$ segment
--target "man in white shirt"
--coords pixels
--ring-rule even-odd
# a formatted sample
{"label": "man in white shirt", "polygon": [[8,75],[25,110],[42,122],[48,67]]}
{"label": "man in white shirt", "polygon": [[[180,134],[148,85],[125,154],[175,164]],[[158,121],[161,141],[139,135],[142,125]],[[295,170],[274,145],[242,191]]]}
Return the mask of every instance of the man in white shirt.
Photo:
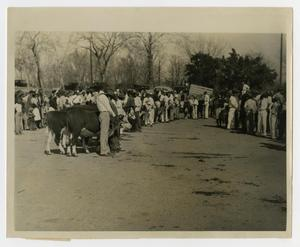
{"label": "man in white shirt", "polygon": [[198,119],[198,101],[196,97],[194,97],[193,99],[193,103],[192,107],[193,105],[193,109],[192,118],[194,119]]}
{"label": "man in white shirt", "polygon": [[266,94],[262,94],[260,99],[258,103],[258,123],[257,130],[258,134],[260,134],[264,136],[267,136],[267,114],[268,102],[268,98]]}
{"label": "man in white shirt", "polygon": [[76,91],[76,95],[74,99],[73,100],[73,105],[78,105],[82,104],[82,95],[77,92]]}
{"label": "man in white shirt", "polygon": [[148,97],[147,107],[149,115],[148,121],[149,119],[149,125],[152,127],[154,123],[155,106],[155,104],[153,98],[151,94],[149,94]]}
{"label": "man in white shirt", "polygon": [[231,129],[232,122],[234,118],[236,109],[238,109],[238,103],[236,98],[233,94],[231,90],[229,93],[230,94],[229,103],[228,121],[227,125],[227,129]]}
{"label": "man in white shirt", "polygon": [[59,98],[57,98],[57,109],[59,110],[63,110],[65,108],[66,100],[65,93],[63,92],[61,92]]}
{"label": "man in white shirt", "polygon": [[164,113],[164,118],[165,122],[169,122],[168,109],[169,111],[169,97],[167,93],[164,95],[163,101],[164,99],[164,105],[165,109],[164,107],[164,111],[163,115]]}
{"label": "man in white shirt", "polygon": [[169,120],[172,121],[174,120],[175,107],[174,106],[174,95],[171,93],[169,97]]}
{"label": "man in white shirt", "polygon": [[205,119],[208,119],[209,112],[209,108],[210,98],[208,94],[206,93],[208,92],[204,92],[204,102],[205,112],[205,116],[204,114]]}
{"label": "man in white shirt", "polygon": [[96,101],[97,106],[100,113],[99,115],[100,127],[100,155],[103,156],[108,156],[110,152],[110,148],[108,142],[109,129],[110,121],[110,115],[115,118],[115,114],[111,108],[109,100],[102,90],[100,90],[97,98]]}

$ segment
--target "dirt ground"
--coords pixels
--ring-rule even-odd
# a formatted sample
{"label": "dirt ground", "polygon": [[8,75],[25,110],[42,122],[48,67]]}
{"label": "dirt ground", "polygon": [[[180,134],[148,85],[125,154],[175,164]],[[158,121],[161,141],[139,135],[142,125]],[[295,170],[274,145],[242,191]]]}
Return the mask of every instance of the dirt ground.
{"label": "dirt ground", "polygon": [[[210,230],[285,230],[286,218],[286,155],[285,146],[269,139],[234,133],[224,129],[217,128],[213,119],[202,120],[180,120],[166,124],[159,124],[151,128],[143,128],[142,133],[126,133],[121,142],[124,150],[113,157],[101,157],[94,153],[86,154],[79,151],[79,157],[67,157],[57,153],[49,156],[45,155],[46,130],[31,131],[15,137],[15,230],[56,231],[102,231],[145,230],[149,231]],[[57,149],[54,143],[51,148]]]}

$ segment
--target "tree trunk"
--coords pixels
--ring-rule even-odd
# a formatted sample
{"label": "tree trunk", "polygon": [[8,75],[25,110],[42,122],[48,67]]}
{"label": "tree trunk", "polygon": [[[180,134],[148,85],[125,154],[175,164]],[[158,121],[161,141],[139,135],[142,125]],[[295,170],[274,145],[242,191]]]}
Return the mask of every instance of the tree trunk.
{"label": "tree trunk", "polygon": [[37,73],[38,87],[42,89],[43,88],[42,85],[41,76],[41,72],[40,65],[38,60],[36,60],[37,68]]}
{"label": "tree trunk", "polygon": [[147,58],[147,68],[148,72],[147,77],[147,82],[148,84],[153,86],[153,57],[151,49],[148,53]]}

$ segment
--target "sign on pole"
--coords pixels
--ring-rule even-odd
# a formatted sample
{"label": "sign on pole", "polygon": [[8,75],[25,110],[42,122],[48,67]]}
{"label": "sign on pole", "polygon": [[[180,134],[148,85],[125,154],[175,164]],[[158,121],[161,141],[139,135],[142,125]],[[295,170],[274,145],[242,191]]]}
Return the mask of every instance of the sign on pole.
{"label": "sign on pole", "polygon": [[191,84],[190,87],[189,94],[191,95],[200,96],[204,94],[204,92],[206,92],[210,95],[214,94],[213,93],[213,89],[211,88],[206,87],[194,84]]}

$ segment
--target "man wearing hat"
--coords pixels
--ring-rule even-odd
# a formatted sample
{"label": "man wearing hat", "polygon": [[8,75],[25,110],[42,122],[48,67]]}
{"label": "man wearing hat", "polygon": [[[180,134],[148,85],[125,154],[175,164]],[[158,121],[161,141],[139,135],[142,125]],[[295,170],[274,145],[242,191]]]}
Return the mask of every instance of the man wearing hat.
{"label": "man wearing hat", "polygon": [[100,155],[103,156],[108,156],[110,152],[110,148],[108,142],[109,129],[110,121],[110,115],[115,118],[115,114],[111,107],[109,100],[102,89],[100,89],[96,102],[98,109],[100,113],[99,115],[100,127]]}

